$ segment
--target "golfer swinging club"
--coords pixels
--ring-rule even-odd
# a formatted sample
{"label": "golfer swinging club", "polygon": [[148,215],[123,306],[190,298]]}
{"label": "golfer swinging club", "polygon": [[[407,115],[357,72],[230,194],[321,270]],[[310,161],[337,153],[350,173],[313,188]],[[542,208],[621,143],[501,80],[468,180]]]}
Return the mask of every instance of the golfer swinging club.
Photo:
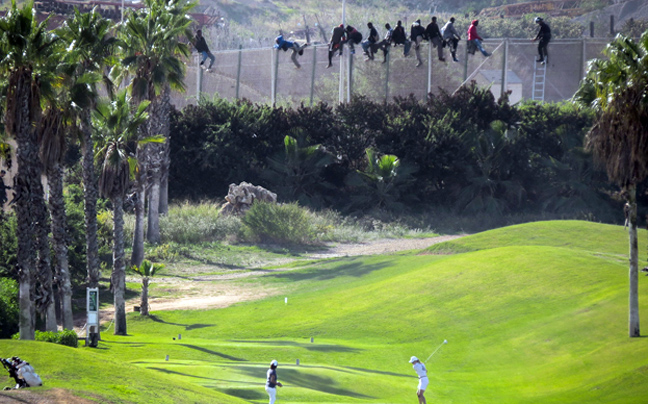
{"label": "golfer swinging club", "polygon": [[409,362],[413,364],[413,368],[418,375],[419,381],[417,389],[417,393],[419,404],[426,404],[426,400],[424,396],[425,389],[427,388],[429,381],[427,375],[427,371],[425,366],[416,356],[412,356]]}
{"label": "golfer swinging club", "polygon": [[266,384],[265,389],[269,396],[269,404],[274,404],[276,400],[276,386],[282,387],[282,383],[277,381],[277,374],[276,369],[279,363],[275,360],[272,360],[269,370],[267,372],[267,380]]}

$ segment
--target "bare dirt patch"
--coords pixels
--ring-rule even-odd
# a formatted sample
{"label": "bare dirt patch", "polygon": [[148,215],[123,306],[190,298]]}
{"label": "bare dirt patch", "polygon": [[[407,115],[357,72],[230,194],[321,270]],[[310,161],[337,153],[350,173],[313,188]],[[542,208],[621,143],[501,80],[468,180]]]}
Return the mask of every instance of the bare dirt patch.
{"label": "bare dirt patch", "polygon": [[52,388],[54,389],[44,390],[40,389],[34,390],[24,389],[18,390],[0,391],[0,404],[17,404],[21,403],[38,404],[97,404],[93,401],[75,396],[68,391],[69,390],[58,388]]}
{"label": "bare dirt patch", "polygon": [[[154,277],[151,282],[156,284],[157,290],[163,291],[169,297],[156,297],[154,290],[150,291],[149,306],[151,312],[166,310],[180,310],[224,308],[240,302],[258,300],[277,293],[277,291],[242,284],[235,282],[243,278],[255,277],[272,272],[293,270],[290,267],[270,270],[238,271],[226,274],[212,275],[202,275],[198,274],[186,278],[170,277]],[[312,260],[341,257],[387,254],[403,251],[423,249],[435,244],[461,237],[463,235],[453,235],[427,238],[399,239],[385,239],[359,243],[332,245],[321,251],[309,254],[306,258]],[[112,308],[100,310],[101,323],[109,323],[113,320],[114,312]],[[86,335],[83,329],[85,317],[85,313],[81,313],[75,324],[75,329],[79,335]],[[126,301],[126,312],[134,312],[134,307],[140,305],[139,297]],[[280,265],[294,261],[294,259],[281,260]],[[138,278],[134,277],[127,280],[133,282],[139,282]],[[276,265],[277,261],[271,262]]]}

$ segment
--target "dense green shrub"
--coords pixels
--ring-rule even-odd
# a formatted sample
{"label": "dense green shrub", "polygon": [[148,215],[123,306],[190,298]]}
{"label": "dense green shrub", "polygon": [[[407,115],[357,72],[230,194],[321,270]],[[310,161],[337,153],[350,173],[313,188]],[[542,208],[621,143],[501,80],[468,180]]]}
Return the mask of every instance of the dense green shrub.
{"label": "dense green shrub", "polygon": [[242,219],[247,236],[252,240],[270,243],[287,244],[309,244],[316,241],[316,230],[313,224],[308,210],[295,203],[285,204],[278,204],[263,202],[253,203],[251,208]]}
{"label": "dense green shrub", "polygon": [[0,278],[0,338],[8,338],[19,330],[19,322],[18,285],[15,280],[8,278]]}
{"label": "dense green shrub", "polygon": [[[48,342],[64,345],[72,347],[78,347],[78,336],[74,330],[69,330],[65,329],[65,330],[55,332],[49,331],[45,331],[45,332],[37,330],[35,332],[35,341]],[[19,334],[13,334],[12,339],[19,340]]]}

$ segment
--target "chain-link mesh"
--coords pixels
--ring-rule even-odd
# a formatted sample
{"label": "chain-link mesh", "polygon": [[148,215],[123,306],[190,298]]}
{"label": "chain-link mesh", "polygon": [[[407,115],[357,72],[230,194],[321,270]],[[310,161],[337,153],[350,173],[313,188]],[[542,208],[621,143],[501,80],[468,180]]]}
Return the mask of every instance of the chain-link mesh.
{"label": "chain-link mesh", "polygon": [[[278,105],[296,105],[322,101],[332,104],[350,99],[353,95],[361,95],[378,102],[411,95],[424,101],[429,91],[437,95],[441,89],[453,93],[465,82],[476,81],[480,86],[489,87],[498,98],[504,78],[512,102],[534,98],[546,101],[559,101],[571,98],[584,74],[588,60],[603,56],[601,52],[607,44],[607,40],[585,39],[552,40],[548,48],[548,62],[544,67],[535,61],[538,57],[537,42],[518,39],[488,39],[483,42],[484,49],[492,55],[486,58],[477,50],[474,55],[466,53],[466,41],[462,40],[457,51],[458,62],[453,61],[448,47],[443,50],[445,62],[438,60],[437,49],[424,42],[420,49],[422,64],[418,68],[414,46],[406,58],[403,46],[390,47],[387,56],[380,49],[373,60],[366,60],[359,45],[355,46],[355,54],[351,55],[348,47],[344,48],[342,57],[336,51],[332,58],[332,66],[328,67],[328,45],[307,46],[301,55],[295,55],[299,68],[292,62],[293,50],[255,49],[220,51],[215,53],[216,60],[210,72],[199,67],[199,57],[195,56],[187,70],[185,94],[173,93],[173,103],[180,108],[196,101],[199,93],[206,97],[219,97],[229,99],[244,98],[257,103],[274,103]],[[537,82],[545,66],[542,92]],[[344,80],[340,86],[340,74]]]}

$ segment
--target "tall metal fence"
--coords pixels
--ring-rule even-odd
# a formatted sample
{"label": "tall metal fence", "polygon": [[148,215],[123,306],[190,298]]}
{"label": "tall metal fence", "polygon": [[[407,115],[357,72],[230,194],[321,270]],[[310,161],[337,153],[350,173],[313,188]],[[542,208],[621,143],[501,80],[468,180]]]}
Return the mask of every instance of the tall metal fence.
{"label": "tall metal fence", "polygon": [[358,45],[353,56],[346,47],[342,56],[334,55],[332,67],[328,68],[328,45],[308,46],[297,59],[301,66],[298,70],[291,60],[292,50],[285,52],[272,49],[244,49],[215,52],[216,60],[210,72],[200,69],[196,55],[188,68],[185,93],[173,93],[173,101],[178,109],[195,102],[200,96],[233,99],[247,99],[253,102],[291,106],[325,101],[329,103],[346,102],[354,95],[361,95],[376,101],[390,100],[394,97],[412,95],[424,101],[429,93],[439,93],[440,89],[453,93],[464,83],[474,80],[481,86],[489,87],[496,97],[505,89],[512,92],[510,100],[514,103],[524,99],[540,99],[546,101],[558,101],[568,99],[574,94],[585,72],[588,60],[600,57],[609,40],[585,38],[554,40],[549,45],[549,57],[546,67],[536,63],[538,43],[523,39],[486,39],[483,46],[493,55],[486,57],[477,52],[473,55],[466,54],[466,41],[461,41],[457,54],[461,62],[453,62],[448,48],[444,49],[446,62],[437,60],[437,50],[424,43],[420,52],[424,63],[417,68],[413,48],[408,57],[403,57],[403,46],[391,47],[384,64],[382,51],[375,55],[375,60],[366,62]]}

